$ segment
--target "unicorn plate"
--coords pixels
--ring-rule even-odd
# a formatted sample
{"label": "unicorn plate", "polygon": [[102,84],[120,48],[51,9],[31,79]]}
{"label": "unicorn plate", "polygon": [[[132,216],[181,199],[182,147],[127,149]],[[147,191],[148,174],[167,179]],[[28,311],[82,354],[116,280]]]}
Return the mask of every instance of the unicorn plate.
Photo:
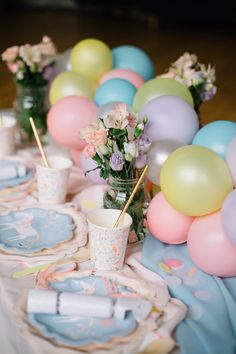
{"label": "unicorn plate", "polygon": [[[26,182],[32,179],[33,178],[33,174],[31,169],[27,169],[25,175],[16,177],[14,178],[10,178],[6,180],[0,181],[0,190],[11,187],[14,187]],[[14,167],[20,164],[18,161],[5,160],[1,160],[3,161],[0,161],[0,167],[14,166]]]}
{"label": "unicorn plate", "polygon": [[[114,318],[110,318],[106,319],[102,318],[75,316],[67,316],[43,314],[29,313],[28,317],[31,324],[39,329],[42,334],[46,337],[55,339],[62,344],[72,346],[82,346],[93,343],[104,343],[110,339],[117,337],[121,337],[126,336],[135,330],[136,326],[136,322],[132,315],[122,320]],[[123,289],[115,289],[118,285],[111,283],[113,281],[97,276],[85,276],[81,278],[73,278],[67,279],[62,282],[51,283],[50,287],[58,291],[76,292],[80,294],[104,296],[111,295],[110,292],[116,290],[117,295],[121,293]]]}
{"label": "unicorn plate", "polygon": [[43,249],[52,247],[62,242],[70,240],[73,236],[73,231],[75,226],[71,216],[53,210],[49,210],[38,208],[26,208],[19,211],[10,211],[8,214],[0,216],[0,247],[4,249],[4,250],[13,251],[17,253],[25,254],[37,252],[43,250]]}

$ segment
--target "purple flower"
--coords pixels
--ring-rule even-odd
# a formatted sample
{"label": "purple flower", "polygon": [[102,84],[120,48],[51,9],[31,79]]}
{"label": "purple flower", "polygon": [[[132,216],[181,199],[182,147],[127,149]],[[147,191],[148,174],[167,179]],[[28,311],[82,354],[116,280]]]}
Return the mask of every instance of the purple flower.
{"label": "purple flower", "polygon": [[112,170],[117,171],[121,171],[123,168],[125,162],[124,159],[123,154],[119,151],[115,151],[111,156],[109,164],[112,169]]}
{"label": "purple flower", "polygon": [[216,93],[217,89],[215,86],[211,85],[211,87],[205,87],[208,89],[203,90],[200,95],[202,102],[211,100]]}
{"label": "purple flower", "polygon": [[138,148],[140,152],[145,153],[148,151],[151,145],[151,139],[147,136],[149,135],[143,134],[142,135],[139,139],[138,142]]}
{"label": "purple flower", "polygon": [[139,169],[143,168],[146,164],[147,160],[147,156],[143,154],[142,154],[138,156],[135,161],[135,166],[138,170]]}

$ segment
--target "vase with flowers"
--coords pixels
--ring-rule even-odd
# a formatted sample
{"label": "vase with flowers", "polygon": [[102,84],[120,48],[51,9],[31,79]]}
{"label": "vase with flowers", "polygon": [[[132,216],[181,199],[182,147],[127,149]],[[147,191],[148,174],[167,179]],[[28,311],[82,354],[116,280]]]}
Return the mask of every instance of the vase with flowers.
{"label": "vase with flowers", "polygon": [[[86,155],[95,161],[100,172],[102,178],[106,179],[109,187],[104,196],[104,208],[122,209],[126,203],[136,184],[146,164],[146,155],[151,144],[150,138],[143,132],[148,120],[146,116],[140,123],[134,113],[130,112],[126,104],[121,103],[117,103],[114,108],[104,118],[99,118],[99,122],[89,126],[81,132],[81,138],[85,140],[87,144],[84,151]],[[145,218],[149,199],[144,184],[141,184],[138,189],[127,211],[131,215],[133,222],[129,238],[130,243],[142,240],[145,236],[146,230]]]}
{"label": "vase with flowers", "polygon": [[184,85],[188,87],[192,95],[194,103],[194,108],[198,115],[200,120],[200,114],[199,110],[201,105],[203,102],[211,100],[217,91],[215,84],[216,77],[215,76],[215,68],[210,65],[206,66],[206,65],[198,61],[198,57],[194,54],[190,54],[186,52],[173,63],[172,63],[167,72],[160,76],[163,77],[177,80]]}
{"label": "vase with flowers", "polygon": [[16,98],[13,103],[18,124],[20,128],[21,138],[31,139],[33,135],[29,120],[29,117],[33,116],[38,133],[42,136],[46,133],[47,129],[46,119],[48,110],[47,93],[48,82],[51,75],[53,65],[55,61],[57,51],[55,46],[50,37],[44,35],[40,43],[33,45],[27,44],[19,46],[13,46],[5,50],[2,54],[2,59],[6,64],[8,68],[13,75],[14,80],[16,84]]}

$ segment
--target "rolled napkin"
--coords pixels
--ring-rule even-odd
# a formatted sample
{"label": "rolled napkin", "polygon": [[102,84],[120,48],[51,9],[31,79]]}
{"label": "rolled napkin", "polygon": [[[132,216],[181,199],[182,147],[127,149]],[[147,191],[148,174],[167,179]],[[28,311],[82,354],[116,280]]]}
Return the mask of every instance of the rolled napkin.
{"label": "rolled napkin", "polygon": [[6,163],[8,164],[3,164],[0,169],[0,181],[4,181],[10,179],[21,177],[25,176],[27,172],[26,166],[22,164],[14,164]]}
{"label": "rolled napkin", "polygon": [[69,316],[82,316],[91,317],[110,318],[114,316],[119,319],[124,319],[127,313],[131,311],[135,319],[139,322],[145,319],[152,309],[152,304],[147,300],[140,298],[115,298],[100,296],[96,296],[82,295],[77,293],[65,292],[59,292],[48,290],[33,289],[29,291],[27,306],[27,312],[31,313],[54,314]]}

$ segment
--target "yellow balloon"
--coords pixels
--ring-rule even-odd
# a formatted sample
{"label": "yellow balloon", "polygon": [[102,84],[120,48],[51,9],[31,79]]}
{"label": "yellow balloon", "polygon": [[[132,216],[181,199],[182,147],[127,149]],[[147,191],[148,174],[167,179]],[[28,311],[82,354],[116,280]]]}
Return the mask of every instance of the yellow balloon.
{"label": "yellow balloon", "polygon": [[233,189],[232,177],[229,169],[225,161],[214,152],[205,147],[191,145],[184,146],[174,151],[168,158],[161,169],[160,180],[161,189],[168,202],[177,210],[187,215],[194,216],[202,216],[213,212],[221,208],[225,198]]}
{"label": "yellow balloon", "polygon": [[89,77],[97,81],[103,74],[111,69],[112,65],[112,53],[109,47],[103,42],[99,40],[95,39],[85,39],[76,44],[73,48],[71,53],[70,60],[73,70],[79,73]]}
{"label": "yellow balloon", "polygon": [[194,106],[193,98],[190,92],[187,87],[177,81],[173,79],[163,78],[157,78],[148,81],[144,83],[136,93],[134,98],[133,105],[134,109],[138,112],[140,111],[144,104],[148,102],[154,98],[165,95],[177,96],[177,97],[181,98],[191,105]]}
{"label": "yellow balloon", "polygon": [[55,77],[51,84],[49,92],[49,99],[51,104],[53,104],[60,99],[67,96],[77,95],[86,97],[91,99],[94,97],[96,86],[95,82],[89,78],[81,75],[77,73],[71,71],[67,71],[61,73]]}

